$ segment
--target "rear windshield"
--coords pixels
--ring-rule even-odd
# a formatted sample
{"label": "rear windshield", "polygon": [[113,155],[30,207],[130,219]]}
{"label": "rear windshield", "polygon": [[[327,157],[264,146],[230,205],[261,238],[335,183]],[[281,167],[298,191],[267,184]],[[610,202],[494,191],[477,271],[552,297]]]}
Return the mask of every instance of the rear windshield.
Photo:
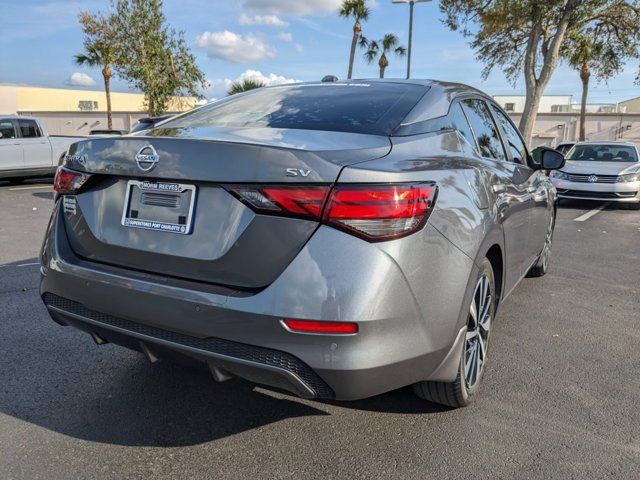
{"label": "rear windshield", "polygon": [[573,149],[568,152],[566,158],[567,160],[584,161],[627,162],[638,162],[637,152],[635,148],[630,146],[606,145],[576,145]]}
{"label": "rear windshield", "polygon": [[165,129],[194,129],[210,127],[258,127],[317,130],[384,135],[390,135],[428,89],[423,86],[397,83],[353,83],[349,84],[321,84],[275,87],[263,89],[203,107],[164,124],[154,133],[159,134]]}

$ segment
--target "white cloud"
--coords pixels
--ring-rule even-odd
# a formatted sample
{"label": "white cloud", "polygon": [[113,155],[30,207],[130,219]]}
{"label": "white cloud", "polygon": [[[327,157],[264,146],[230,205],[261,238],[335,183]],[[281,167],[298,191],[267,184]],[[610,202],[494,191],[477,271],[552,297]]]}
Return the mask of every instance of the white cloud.
{"label": "white cloud", "polygon": [[297,53],[303,53],[304,49],[304,47],[300,44],[296,44],[295,43],[294,48]]}
{"label": "white cloud", "polygon": [[286,42],[291,42],[293,38],[292,39],[292,34],[288,32],[282,32],[278,34],[278,39],[279,39]]}
{"label": "white cloud", "polygon": [[209,86],[206,92],[206,96],[213,100],[214,99],[226,96],[227,92],[233,83],[245,80],[250,80],[257,81],[264,84],[265,86],[269,86],[292,83],[298,83],[302,81],[271,73],[265,76],[261,71],[248,69],[241,74],[235,79],[224,78],[209,81]]}
{"label": "white cloud", "polygon": [[205,32],[197,37],[195,43],[196,47],[206,51],[207,55],[211,58],[216,58],[235,63],[241,64],[275,57],[275,50],[261,40],[250,34],[243,36],[227,30],[221,32]]}
{"label": "white cloud", "polygon": [[338,10],[343,0],[245,0],[244,5],[247,9],[254,11],[291,16],[301,16],[317,14],[323,14],[335,12]]}
{"label": "white cloud", "polygon": [[238,21],[240,25],[258,25],[271,26],[281,28],[286,28],[288,25],[288,23],[282,20],[276,15],[259,15],[249,16],[243,12]]}
{"label": "white cloud", "polygon": [[88,75],[84,73],[78,72],[74,72],[68,79],[65,83],[72,86],[82,86],[87,87],[96,85],[96,81]]}

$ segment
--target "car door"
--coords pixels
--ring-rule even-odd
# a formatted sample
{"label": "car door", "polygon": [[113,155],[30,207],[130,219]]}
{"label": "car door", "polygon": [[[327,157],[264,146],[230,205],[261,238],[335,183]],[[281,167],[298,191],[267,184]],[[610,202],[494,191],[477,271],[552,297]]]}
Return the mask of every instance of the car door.
{"label": "car door", "polygon": [[17,134],[16,128],[14,122],[10,119],[0,119],[0,172],[4,172],[10,170],[20,170],[24,168],[23,149]]}
{"label": "car door", "polygon": [[18,119],[17,121],[23,147],[24,165],[24,169],[40,169],[52,166],[52,161],[51,146],[47,137],[45,137],[37,122],[32,119]]}
{"label": "car door", "polygon": [[505,291],[509,292],[525,273],[530,256],[528,240],[531,210],[530,169],[514,162],[509,161],[500,135],[488,105],[484,99],[474,97],[461,100],[461,105],[472,129],[479,153],[490,178],[490,182],[495,200],[497,220],[503,227],[505,239]]}
{"label": "car door", "polygon": [[510,161],[521,166],[523,172],[528,173],[528,189],[531,194],[530,231],[528,239],[529,262],[533,262],[542,251],[546,238],[551,218],[554,215],[552,201],[549,197],[549,180],[543,170],[530,168],[534,161],[528,152],[524,141],[516,128],[506,114],[499,109],[496,105],[492,104],[492,111],[502,134]]}

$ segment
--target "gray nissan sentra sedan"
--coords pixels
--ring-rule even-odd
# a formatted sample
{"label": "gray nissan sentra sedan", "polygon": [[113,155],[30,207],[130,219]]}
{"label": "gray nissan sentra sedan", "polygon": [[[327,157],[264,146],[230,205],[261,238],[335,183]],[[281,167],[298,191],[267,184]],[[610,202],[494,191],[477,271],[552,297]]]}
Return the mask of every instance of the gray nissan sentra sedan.
{"label": "gray nissan sentra sedan", "polygon": [[477,391],[487,363],[492,325],[498,308],[524,276],[543,276],[548,268],[556,209],[556,192],[545,171],[563,167],[564,157],[552,149],[542,151],[540,164],[535,164],[512,121],[487,95],[464,85],[427,81],[364,81],[284,85],[233,96],[180,115],[137,136],[89,139],[73,144],[55,179],[56,202],[42,250],[42,298],[55,322],[87,331],[97,344],[111,342],[142,351],[150,361],[184,358],[207,366],[218,382],[234,377],[292,392],[304,398],[360,399],[409,385],[424,399],[456,407],[468,404]]}

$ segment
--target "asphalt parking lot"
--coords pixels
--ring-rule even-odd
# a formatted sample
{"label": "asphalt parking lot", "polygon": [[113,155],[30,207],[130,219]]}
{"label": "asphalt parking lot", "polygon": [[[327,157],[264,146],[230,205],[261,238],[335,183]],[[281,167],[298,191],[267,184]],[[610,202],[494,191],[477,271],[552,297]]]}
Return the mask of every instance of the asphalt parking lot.
{"label": "asphalt parking lot", "polygon": [[51,322],[39,298],[37,256],[52,204],[51,185],[35,181],[14,187],[0,181],[0,416],[0,479],[145,478],[638,478],[640,467],[640,229],[640,212],[608,206],[592,214],[595,204],[579,202],[563,204],[559,212],[550,273],[541,279],[525,279],[505,304],[494,327],[488,369],[479,399],[467,409],[453,410],[422,402],[408,388],[354,403],[332,403],[308,401],[234,380],[218,385],[205,373],[167,364],[150,365],[142,355],[110,345],[96,346],[87,335]]}

